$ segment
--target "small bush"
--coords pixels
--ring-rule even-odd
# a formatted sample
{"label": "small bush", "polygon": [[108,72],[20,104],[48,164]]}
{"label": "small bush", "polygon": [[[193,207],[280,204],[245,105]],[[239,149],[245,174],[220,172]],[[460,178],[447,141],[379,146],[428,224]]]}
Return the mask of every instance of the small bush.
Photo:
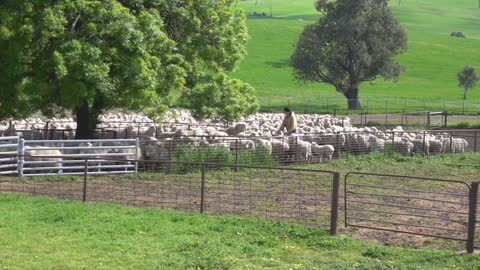
{"label": "small bush", "polygon": [[258,12],[254,11],[254,12],[248,14],[248,16],[257,17],[264,17],[268,16],[268,14],[264,12]]}
{"label": "small bush", "polygon": [[373,121],[369,121],[364,125],[369,126],[381,126],[383,125],[379,122]]}
{"label": "small bush", "polygon": [[373,247],[369,247],[364,251],[362,252],[362,256],[377,259],[381,259],[387,256],[388,254],[387,250],[385,248],[377,246],[371,246]]}
{"label": "small bush", "polygon": [[470,128],[471,126],[472,125],[468,122],[462,122],[455,124],[454,127],[459,128]]}
{"label": "small bush", "polygon": [[453,32],[452,31],[451,36],[463,38],[467,38],[466,37],[462,32]]}
{"label": "small bush", "polygon": [[461,122],[449,125],[450,128],[469,129],[480,129],[480,123],[478,122],[468,122],[464,121],[466,122]]}
{"label": "small bush", "polygon": [[[262,147],[260,147],[253,151],[249,150],[244,150],[239,152],[238,160],[240,165],[252,165],[271,166],[275,166],[279,165],[277,161],[275,161],[266,148]],[[235,152],[231,154],[235,155]]]}
{"label": "small bush", "polygon": [[[239,165],[275,166],[279,165],[268,152],[268,150],[262,147],[255,150],[242,150],[238,152],[238,158],[236,153],[229,150],[223,147],[203,148],[197,148],[186,145],[177,147],[172,156],[172,161],[180,163],[184,162],[189,163],[215,163],[233,165],[237,164],[237,159]],[[174,173],[186,174],[187,173],[196,172],[200,170],[200,166],[193,166],[190,164],[174,164],[171,165],[170,171]],[[216,170],[222,170],[231,169],[228,167],[219,167],[212,168]]]}

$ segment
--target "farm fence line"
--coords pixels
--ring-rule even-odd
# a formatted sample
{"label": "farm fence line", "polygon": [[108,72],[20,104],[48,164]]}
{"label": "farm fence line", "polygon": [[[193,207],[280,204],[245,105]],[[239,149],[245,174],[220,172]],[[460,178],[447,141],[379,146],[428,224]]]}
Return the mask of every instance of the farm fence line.
{"label": "farm fence line", "polygon": [[405,113],[423,111],[448,111],[453,114],[468,115],[478,115],[480,111],[480,100],[456,100],[458,101],[435,99],[418,99],[394,97],[390,98],[361,98],[362,110],[351,110],[347,108],[348,100],[344,98],[332,97],[297,97],[269,97],[259,98],[262,112],[280,111],[286,106],[290,107],[294,110],[299,112],[306,113],[335,114],[340,115],[363,114],[380,114]]}
{"label": "farm fence line", "polygon": [[[97,174],[122,173],[136,173],[139,169],[137,163],[117,163],[108,161],[108,159],[138,159],[168,162],[222,163],[237,166],[281,166],[323,163],[346,157],[373,154],[388,156],[394,154],[409,156],[413,155],[432,156],[448,153],[480,152],[480,130],[437,130],[416,132],[400,131],[391,131],[387,132],[366,129],[361,131],[332,134],[297,134],[293,136],[257,137],[229,137],[193,136],[182,137],[170,136],[153,140],[141,139],[61,140],[25,140],[18,137],[0,137],[0,174],[16,174],[21,177],[28,176],[70,174],[83,174],[83,158],[91,159],[90,169],[95,169]],[[51,156],[38,160],[32,160],[33,156],[43,156]],[[19,158],[13,158],[7,155],[19,155]]]}
{"label": "farm fence line", "polygon": [[[407,130],[430,129],[452,127],[463,127],[467,128],[473,125],[480,123],[480,107],[475,115],[455,115],[450,111],[445,110],[441,111],[424,110],[401,112],[376,112],[360,110],[350,115],[348,111],[336,110],[329,112],[321,112],[325,114],[330,114],[357,127],[376,127],[383,130],[390,129],[400,126]],[[200,124],[181,122],[174,123],[168,122],[153,123],[151,122],[104,122],[108,127],[100,127],[95,130],[95,138],[100,139],[124,139],[141,138],[144,133],[151,128],[155,130],[152,136],[156,137],[161,136],[161,127],[167,127],[189,131],[202,127],[224,128],[231,126],[231,122]],[[0,136],[18,136],[25,139],[32,140],[61,140],[74,139],[76,132],[75,128],[59,128],[46,122],[43,127],[28,128],[24,126],[15,127],[10,119],[8,128],[0,130]],[[68,122],[73,126],[76,122]]]}
{"label": "farm fence line", "polygon": [[386,232],[452,240],[464,243],[468,254],[480,246],[480,238],[475,234],[479,228],[476,218],[478,206],[478,183],[409,176],[350,172],[346,174],[342,185],[339,172],[307,169],[204,163],[110,160],[118,162],[137,162],[141,172],[137,174],[121,175],[98,175],[90,165],[94,159],[84,159],[84,176],[72,176],[20,178],[9,176],[0,176],[0,193],[48,196],[64,199],[80,200],[86,202],[105,202],[142,207],[168,209],[217,215],[228,215],[289,222],[329,230],[332,235],[337,233],[339,222],[344,222],[346,229],[353,227],[376,231],[376,235]]}
{"label": "farm fence line", "polygon": [[[85,158],[92,158],[90,168],[96,170],[89,173],[92,174],[103,174],[120,173],[125,174],[138,172],[137,163],[123,162],[121,160],[129,160],[140,159],[140,154],[139,139],[67,140],[26,140],[19,137],[0,137],[0,175],[4,174],[15,174],[22,177],[58,175],[80,175],[84,173],[83,162]],[[113,162],[108,159],[118,159],[120,162]],[[7,155],[16,155],[15,158]]]}

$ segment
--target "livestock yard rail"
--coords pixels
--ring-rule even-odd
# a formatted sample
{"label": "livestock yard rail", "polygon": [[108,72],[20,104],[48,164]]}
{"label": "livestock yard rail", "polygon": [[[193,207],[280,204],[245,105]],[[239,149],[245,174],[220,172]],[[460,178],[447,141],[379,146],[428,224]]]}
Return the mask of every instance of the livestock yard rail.
{"label": "livestock yard rail", "polygon": [[[327,134],[298,134],[291,136],[257,137],[243,137],[208,135],[196,136],[173,132],[159,134],[157,138],[145,136],[141,139],[77,140],[25,140],[18,137],[0,137],[0,155],[20,155],[19,159],[9,156],[0,159],[0,174],[16,174],[20,176],[64,174],[80,174],[83,169],[82,158],[110,158],[123,159],[123,163],[114,163],[103,161],[91,161],[90,170],[99,173],[130,173],[139,171],[137,164],[128,160],[140,159],[167,162],[195,162],[231,164],[236,166],[243,165],[260,165],[275,166],[297,164],[319,163],[353,155],[362,155],[371,153],[388,154],[435,156],[444,153],[480,152],[480,130],[465,131],[451,130],[412,132],[391,130],[386,132],[368,128],[364,128],[359,131]],[[30,156],[46,156],[41,160],[31,161]]]}
{"label": "livestock yard rail", "polygon": [[346,175],[344,185],[345,226],[377,230],[432,237],[465,242],[469,253],[473,252],[475,241],[475,225],[477,206],[478,183],[469,183],[462,181],[449,180],[382,174],[360,173],[353,172]]}
{"label": "livestock yard rail", "polygon": [[[88,162],[90,174],[105,174],[134,173],[138,171],[137,163],[128,161],[131,160],[139,159],[140,149],[138,139],[109,140],[25,140],[18,137],[0,137],[0,174],[16,174],[20,177],[27,176],[70,175],[78,175],[84,173],[84,160],[87,158],[93,159]],[[110,159],[118,159],[114,162]]]}
{"label": "livestock yard rail", "polygon": [[0,137],[0,142],[1,148],[0,153],[6,156],[0,156],[0,175],[18,174],[17,165],[18,167],[18,162],[16,156],[18,153],[19,137]]}
{"label": "livestock yard rail", "polygon": [[6,176],[0,176],[0,193],[33,195],[86,201],[115,203],[141,207],[148,207],[222,215],[232,215],[298,223],[308,226],[329,230],[332,235],[337,233],[339,221],[344,221],[346,227],[342,231],[354,234],[361,231],[349,231],[350,226],[369,232],[368,237],[387,242],[390,237],[406,235],[415,236],[417,240],[436,239],[464,243],[468,253],[479,247],[480,239],[476,233],[479,225],[476,221],[478,197],[478,184],[459,181],[405,176],[361,173],[347,173],[342,187],[339,172],[279,167],[238,166],[224,164],[144,161],[137,161],[144,172],[139,174],[110,176],[97,175],[89,170],[90,159],[84,159],[84,176],[66,176],[55,178],[14,178]]}

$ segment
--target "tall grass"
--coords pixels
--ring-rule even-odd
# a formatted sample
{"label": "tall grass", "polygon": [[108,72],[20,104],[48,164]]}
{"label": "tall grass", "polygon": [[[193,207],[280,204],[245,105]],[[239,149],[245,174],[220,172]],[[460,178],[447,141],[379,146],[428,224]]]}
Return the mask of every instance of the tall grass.
{"label": "tall grass", "polygon": [[[212,147],[198,148],[186,145],[182,145],[175,150],[172,156],[172,164],[170,170],[174,173],[181,173],[181,174],[194,172],[200,170],[200,166],[196,166],[191,164],[181,164],[184,163],[214,163],[232,165],[251,165],[274,166],[280,165],[273,158],[266,148],[260,147],[254,150],[245,150],[231,151],[224,147]],[[227,170],[233,168],[228,166],[208,166],[217,170]]]}

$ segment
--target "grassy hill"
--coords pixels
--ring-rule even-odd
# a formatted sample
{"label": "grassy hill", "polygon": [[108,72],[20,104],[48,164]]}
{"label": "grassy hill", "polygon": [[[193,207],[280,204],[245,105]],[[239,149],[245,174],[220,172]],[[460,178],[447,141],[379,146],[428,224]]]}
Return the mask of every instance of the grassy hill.
{"label": "grassy hill", "polygon": [[[363,84],[359,90],[364,106],[385,108],[385,98],[391,98],[387,109],[399,111],[406,103],[410,110],[439,109],[461,110],[463,105],[462,99],[462,91],[457,85],[456,73],[467,63],[475,65],[480,68],[480,9],[476,0],[402,0],[400,6],[397,0],[392,0],[390,5],[395,15],[407,30],[409,39],[409,50],[397,58],[407,69],[398,83],[386,82],[381,79],[372,84]],[[341,94],[336,93],[331,86],[316,83],[304,84],[293,80],[292,69],[289,65],[289,59],[300,34],[305,26],[315,22],[319,15],[314,8],[312,0],[258,0],[259,4],[255,5],[256,0],[245,0],[237,3],[248,14],[265,12],[270,15],[270,7],[273,17],[261,17],[249,16],[248,23],[251,39],[248,45],[248,55],[234,76],[252,84],[255,88],[264,108],[269,107],[282,107],[288,103],[295,108],[328,107],[346,108],[346,102]],[[480,111],[480,85],[469,92],[470,101],[466,103],[466,111]],[[463,32],[467,37],[466,39],[451,37],[450,33],[455,31]],[[410,99],[425,99],[434,101],[422,101],[415,102]]]}

